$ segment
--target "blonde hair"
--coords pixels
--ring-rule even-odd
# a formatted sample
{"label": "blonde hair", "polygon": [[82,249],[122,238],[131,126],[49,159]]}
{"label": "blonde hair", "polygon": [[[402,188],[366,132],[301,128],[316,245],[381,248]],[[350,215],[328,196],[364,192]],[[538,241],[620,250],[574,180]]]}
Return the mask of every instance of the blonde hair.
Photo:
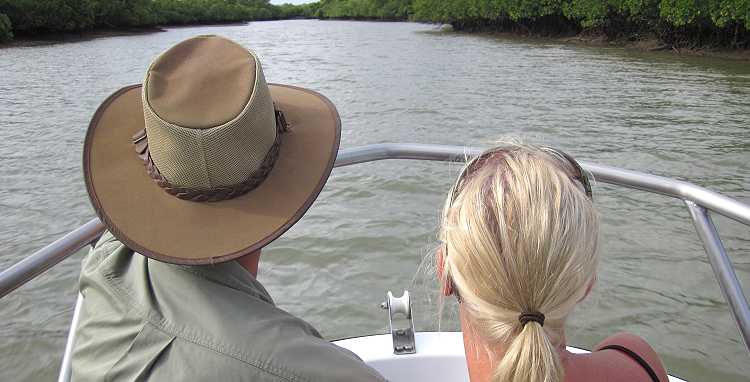
{"label": "blonde hair", "polygon": [[[556,348],[562,340],[560,335],[566,318],[577,302],[583,298],[590,283],[594,280],[597,266],[598,217],[591,200],[585,193],[581,183],[572,176],[578,171],[566,157],[553,150],[513,144],[507,148],[490,150],[468,164],[452,189],[444,208],[440,237],[445,244],[443,278],[454,286],[467,313],[471,327],[482,339],[489,350],[502,343],[506,350],[501,360],[492,359],[496,367],[491,381],[510,382],[558,382],[563,380],[564,374]],[[520,313],[539,312],[545,316],[544,325],[534,320],[523,324],[519,319]]]}

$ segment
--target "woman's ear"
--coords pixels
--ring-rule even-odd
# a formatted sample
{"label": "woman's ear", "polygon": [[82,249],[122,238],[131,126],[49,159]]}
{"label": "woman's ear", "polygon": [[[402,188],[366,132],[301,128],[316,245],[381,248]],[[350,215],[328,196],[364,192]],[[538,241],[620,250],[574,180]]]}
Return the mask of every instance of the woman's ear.
{"label": "woman's ear", "polygon": [[442,292],[443,296],[447,297],[453,295],[453,284],[451,280],[449,279],[442,279],[443,281]]}
{"label": "woman's ear", "polygon": [[444,270],[444,250],[445,244],[441,244],[441,246],[436,249],[436,254],[435,252],[436,257],[437,273],[438,276],[441,280],[443,278]]}
{"label": "woman's ear", "polygon": [[584,295],[580,298],[578,302],[580,302],[584,300],[591,292],[595,284],[596,284],[597,278],[598,277],[594,276],[588,284]]}
{"label": "woman's ear", "polygon": [[436,250],[437,264],[437,273],[438,277],[442,284],[442,292],[443,296],[447,297],[453,294],[453,284],[449,277],[445,277],[444,274],[445,257],[444,255],[445,243]]}

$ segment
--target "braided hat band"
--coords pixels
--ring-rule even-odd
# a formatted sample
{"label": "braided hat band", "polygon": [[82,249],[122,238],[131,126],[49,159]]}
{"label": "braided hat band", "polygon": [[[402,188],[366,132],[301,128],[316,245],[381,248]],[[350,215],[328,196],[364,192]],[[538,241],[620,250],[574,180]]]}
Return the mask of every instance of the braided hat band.
{"label": "braided hat band", "polygon": [[201,189],[176,186],[170,183],[161,173],[152,159],[149,149],[146,130],[139,130],[132,138],[136,153],[143,162],[149,176],[163,189],[169,194],[181,199],[198,202],[212,202],[226,200],[242,195],[258,187],[266,178],[270,172],[279,154],[282,135],[288,131],[288,126],[283,112],[274,106],[276,129],[276,137],[268,152],[265,156],[259,168],[252,172],[248,178],[242,182],[231,186],[216,187],[212,189]]}

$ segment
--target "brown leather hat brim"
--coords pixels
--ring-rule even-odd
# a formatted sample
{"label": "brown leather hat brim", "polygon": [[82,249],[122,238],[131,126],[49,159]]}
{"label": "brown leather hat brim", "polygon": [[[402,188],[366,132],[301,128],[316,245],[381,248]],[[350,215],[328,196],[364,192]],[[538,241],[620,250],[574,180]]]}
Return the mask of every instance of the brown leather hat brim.
{"label": "brown leather hat brim", "polygon": [[324,96],[306,89],[290,86],[269,84],[271,95],[278,108],[283,111],[290,128],[282,137],[279,156],[271,172],[260,186],[246,194],[233,199],[217,202],[191,202],[169,195],[150,178],[134,149],[131,137],[144,126],[141,85],[129,86],[114,93],[99,107],[92,120],[84,142],[83,161],[86,187],[97,214],[113,234],[128,247],[146,256],[162,261],[180,264],[208,264],[229,261],[260,249],[281,235],[300,219],[317,197],[329,176],[337,155],[340,137],[340,118],[333,104]]}

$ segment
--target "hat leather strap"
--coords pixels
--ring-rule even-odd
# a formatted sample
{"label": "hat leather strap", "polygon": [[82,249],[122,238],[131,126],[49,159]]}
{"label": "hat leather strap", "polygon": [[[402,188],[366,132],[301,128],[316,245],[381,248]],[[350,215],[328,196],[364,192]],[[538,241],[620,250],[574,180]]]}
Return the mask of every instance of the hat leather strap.
{"label": "hat leather strap", "polygon": [[209,189],[200,189],[173,185],[162,175],[152,159],[148,147],[148,142],[145,128],[137,132],[132,138],[136,153],[143,161],[148,174],[156,183],[168,193],[180,199],[197,202],[213,202],[231,199],[244,194],[258,187],[267,177],[274,165],[279,155],[281,140],[281,135],[288,131],[288,126],[282,111],[274,107],[276,123],[276,137],[273,143],[258,169],[251,173],[245,181],[231,186],[222,186]]}

